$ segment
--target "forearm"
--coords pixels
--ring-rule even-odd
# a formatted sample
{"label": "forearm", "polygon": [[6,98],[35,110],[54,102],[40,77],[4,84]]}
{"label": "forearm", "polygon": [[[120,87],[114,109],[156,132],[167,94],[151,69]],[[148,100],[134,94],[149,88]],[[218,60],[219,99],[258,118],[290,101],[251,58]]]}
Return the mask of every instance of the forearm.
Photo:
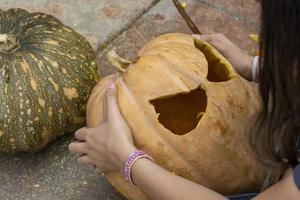
{"label": "forearm", "polygon": [[297,200],[295,199],[299,200],[300,198],[300,192],[297,188],[293,179],[292,173],[290,169],[286,174],[284,178],[282,180],[271,187],[257,196],[254,200],[270,200],[268,199],[277,200],[290,199]]}
{"label": "forearm", "polygon": [[226,199],[226,198],[211,190],[173,174],[157,165],[151,161],[147,159],[140,159],[133,165],[132,170],[132,178],[135,184],[148,195],[151,199],[176,200],[188,199],[209,200],[222,200]]}
{"label": "forearm", "polygon": [[253,57],[245,54],[245,57],[237,69],[237,66],[236,69],[240,75],[244,77],[246,79],[250,81],[257,82],[258,80],[258,73],[259,61],[259,57],[257,56]]}
{"label": "forearm", "polygon": [[[184,199],[211,200],[221,200],[228,199],[223,196],[209,189],[197,184],[180,177],[167,171],[151,161],[147,159],[140,159],[133,165],[132,170],[132,178],[134,183],[152,199],[163,200],[180,200]],[[296,186],[291,173],[290,173],[279,182],[264,192],[258,195],[254,200],[266,200],[273,199],[271,200],[292,199],[299,199],[300,195],[299,191]]]}

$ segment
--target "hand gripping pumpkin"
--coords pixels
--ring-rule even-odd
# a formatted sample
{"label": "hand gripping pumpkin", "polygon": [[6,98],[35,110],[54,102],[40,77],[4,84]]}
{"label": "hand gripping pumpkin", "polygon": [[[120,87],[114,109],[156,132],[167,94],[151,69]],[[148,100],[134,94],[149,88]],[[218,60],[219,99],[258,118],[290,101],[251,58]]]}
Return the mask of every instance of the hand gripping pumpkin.
{"label": "hand gripping pumpkin", "polygon": [[5,152],[34,151],[41,149],[49,142],[62,135],[66,132],[75,130],[85,124],[85,107],[91,88],[95,86],[98,79],[95,55],[89,43],[80,35],[51,16],[41,13],[30,13],[22,9],[12,9],[5,11],[0,10],[0,151]]}
{"label": "hand gripping pumpkin", "polygon": [[[203,185],[223,194],[230,194],[258,190],[265,176],[265,171],[252,156],[246,138],[246,128],[250,120],[259,108],[259,98],[256,86],[241,78],[233,69],[229,62],[207,43],[196,43],[201,50],[197,49],[191,36],[182,34],[168,34],[155,39],[144,46],[135,62],[119,59],[113,64],[124,71],[124,75],[113,75],[104,79],[95,87],[89,100],[87,111],[88,127],[96,127],[104,121],[106,107],[105,94],[109,81],[115,80],[118,90],[118,100],[121,112],[123,116],[131,127],[136,147],[150,154],[159,165],[176,174]],[[117,172],[110,172],[106,174],[109,181],[122,193],[128,198],[138,200],[148,198],[134,186],[127,183],[121,174]]]}

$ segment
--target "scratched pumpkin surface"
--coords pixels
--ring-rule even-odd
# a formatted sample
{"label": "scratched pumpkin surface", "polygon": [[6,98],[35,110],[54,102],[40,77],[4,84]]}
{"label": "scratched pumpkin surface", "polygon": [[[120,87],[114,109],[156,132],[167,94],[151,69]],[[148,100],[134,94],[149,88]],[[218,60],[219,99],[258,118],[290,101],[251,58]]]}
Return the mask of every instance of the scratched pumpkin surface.
{"label": "scratched pumpkin surface", "polygon": [[[260,109],[259,94],[256,85],[245,80],[236,73],[230,63],[215,49],[207,43],[199,41],[194,41],[193,36],[175,33],[161,36],[147,43],[139,52],[134,62],[126,61],[110,54],[110,59],[115,67],[124,71],[122,75],[116,74],[102,79],[92,91],[87,108],[87,121],[88,127],[97,127],[106,121],[106,92],[110,82],[114,81],[118,89],[118,101],[121,113],[131,128],[136,147],[146,152],[153,157],[156,163],[173,173],[212,189],[224,195],[248,192],[259,191],[264,179],[267,170],[253,156],[247,140],[247,128]],[[117,171],[112,171],[105,174],[109,181],[126,197],[133,200],[141,200],[150,199],[141,190],[126,181],[123,175]]]}
{"label": "scratched pumpkin surface", "polygon": [[91,89],[95,84],[98,78],[95,56],[93,50],[87,40],[70,28],[64,25],[52,16],[41,13],[30,13],[22,9],[12,9],[5,11],[0,10],[0,151],[5,152],[34,151],[40,150],[44,147],[51,141],[67,132],[72,131],[81,126],[85,123],[85,112],[86,102]]}

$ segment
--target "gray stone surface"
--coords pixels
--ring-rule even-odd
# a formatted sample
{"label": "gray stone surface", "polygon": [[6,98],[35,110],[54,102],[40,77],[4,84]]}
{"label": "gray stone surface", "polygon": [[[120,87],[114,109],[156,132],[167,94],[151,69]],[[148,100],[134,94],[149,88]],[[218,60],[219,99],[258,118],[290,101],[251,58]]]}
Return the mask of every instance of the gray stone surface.
{"label": "gray stone surface", "polygon": [[62,22],[76,30],[87,38],[95,49],[100,45],[109,41],[117,35],[122,30],[129,26],[133,21],[144,13],[150,6],[158,0],[155,0],[102,0],[0,0],[0,8],[5,10],[13,7],[24,8],[32,12],[42,12],[53,15],[62,21]]}
{"label": "gray stone surface", "polygon": [[[187,11],[198,27],[204,34],[215,33],[221,33],[225,35],[242,48],[246,52],[250,54],[256,54],[258,46],[248,38],[248,35],[252,33],[258,33],[258,18],[260,10],[258,4],[253,0],[229,0],[184,0],[187,4]],[[100,66],[100,71],[102,75],[108,75],[117,71],[110,64],[106,58],[106,55],[109,50],[115,50],[120,56],[130,60],[130,59],[134,59],[137,53],[146,42],[162,34],[178,32],[181,33],[192,34],[183,20],[173,5],[171,0],[161,0],[131,26],[114,40],[104,49],[98,54],[98,63]]]}
{"label": "gray stone surface", "polygon": [[[0,9],[6,9],[12,7],[22,7],[32,11],[46,12],[55,16],[87,37],[97,52],[98,62],[102,76],[116,72],[107,61],[105,55],[109,50],[114,49],[122,56],[130,59],[134,58],[137,52],[147,41],[164,33],[176,32],[191,33],[173,6],[170,0],[63,0],[0,0]],[[0,200],[99,200],[104,199],[117,200],[124,199],[106,180],[105,178],[95,174],[91,168],[79,166],[76,162],[76,158],[69,153],[67,147],[70,142],[74,140],[72,133],[58,139],[41,152],[32,154],[5,155],[0,153]],[[249,53],[255,53],[257,46],[248,39],[248,34],[258,32],[258,24],[259,8],[254,0],[185,0],[188,4],[187,10],[200,28],[205,33],[221,32],[226,35]]]}
{"label": "gray stone surface", "polygon": [[75,139],[73,139],[73,134],[70,134],[57,140],[42,152],[31,154],[22,153],[17,155],[8,155],[0,154],[0,200],[84,200],[99,200],[103,199],[108,200],[119,200],[123,199],[121,195],[116,192],[106,180],[105,177],[103,177],[94,173],[92,168],[79,166],[76,162],[76,158],[69,153],[68,148],[68,144]]}

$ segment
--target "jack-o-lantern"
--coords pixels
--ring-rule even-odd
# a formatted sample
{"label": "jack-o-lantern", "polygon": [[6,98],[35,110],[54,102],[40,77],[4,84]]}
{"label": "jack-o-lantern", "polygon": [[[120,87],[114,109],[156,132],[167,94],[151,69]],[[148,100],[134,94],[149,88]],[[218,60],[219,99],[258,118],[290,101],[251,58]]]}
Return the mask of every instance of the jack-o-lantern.
{"label": "jack-o-lantern", "polygon": [[[110,56],[115,66],[124,71],[122,75],[112,75],[100,81],[93,91],[88,102],[87,115],[88,127],[96,127],[104,121],[106,111],[105,94],[109,83],[112,79],[116,82],[118,90],[118,102],[122,114],[128,123],[132,131],[136,147],[146,152],[153,157],[157,164],[176,174],[203,185],[223,194],[235,193],[258,190],[262,183],[265,176],[265,170],[253,157],[246,138],[246,134],[249,122],[259,110],[259,98],[256,86],[243,79],[235,72],[230,63],[208,44],[199,42],[194,44],[194,40],[191,36],[182,34],[168,34],[155,39],[144,46],[135,62],[131,62]],[[139,200],[148,198],[140,190],[126,182],[122,175],[118,172],[110,172],[106,174],[109,181],[127,198]]]}

